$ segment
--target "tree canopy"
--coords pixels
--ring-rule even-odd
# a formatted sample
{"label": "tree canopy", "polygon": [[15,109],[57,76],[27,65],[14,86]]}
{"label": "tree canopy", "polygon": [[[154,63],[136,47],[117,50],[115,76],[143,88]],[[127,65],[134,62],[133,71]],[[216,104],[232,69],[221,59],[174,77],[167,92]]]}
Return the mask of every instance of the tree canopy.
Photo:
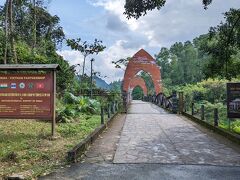
{"label": "tree canopy", "polygon": [[218,26],[210,28],[209,33],[201,35],[193,40],[192,42],[188,41],[184,42],[176,42],[169,48],[162,47],[160,51],[156,56],[157,64],[161,67],[161,73],[165,87],[195,83],[199,82],[204,79],[213,78],[225,78],[229,80],[240,77],[240,60],[239,62],[240,54],[240,9],[231,9],[224,14],[225,21],[221,22]]}
{"label": "tree canopy", "polygon": [[102,41],[97,39],[95,39],[93,43],[89,43],[86,41],[82,41],[81,38],[77,38],[79,39],[68,39],[67,41],[67,45],[71,47],[71,49],[76,50],[80,52],[81,52],[84,57],[83,67],[82,76],[85,74],[85,67],[86,57],[92,54],[97,54],[103,51],[107,47],[103,45],[102,46]]}
{"label": "tree canopy", "polygon": [[[240,9],[230,9],[230,11],[224,13],[225,22],[221,22],[218,26],[210,28],[209,35],[209,39],[208,44],[201,47],[213,57],[208,65],[208,76],[219,76],[227,78],[225,79],[230,79],[240,74],[239,52],[240,50]],[[218,71],[215,71],[217,67]]]}
{"label": "tree canopy", "polygon": [[[134,17],[132,18],[138,19],[138,18],[147,14],[147,11],[150,11],[154,9],[158,9],[159,10],[165,5],[166,1],[167,0],[126,0],[125,3],[125,7],[124,5],[125,10],[124,14],[128,16],[127,17],[128,19]],[[212,0],[202,0],[205,10],[210,3],[211,5]],[[177,1],[176,3],[178,3]]]}
{"label": "tree canopy", "polygon": [[[59,23],[60,20],[58,16],[54,16],[50,14],[44,6],[46,5],[43,0],[32,1],[32,0],[11,1],[12,4],[7,0],[4,6],[0,7],[0,22],[3,28],[0,29],[0,64],[6,63],[10,64],[15,63],[23,64],[27,63],[40,64],[52,63],[56,63],[60,65],[61,69],[58,73],[57,80],[57,84],[58,92],[62,91],[69,88],[73,84],[75,73],[74,66],[70,66],[69,63],[56,53],[57,49],[62,46],[61,45],[65,37],[63,30]],[[16,54],[17,61],[15,61],[13,49],[13,46]]]}

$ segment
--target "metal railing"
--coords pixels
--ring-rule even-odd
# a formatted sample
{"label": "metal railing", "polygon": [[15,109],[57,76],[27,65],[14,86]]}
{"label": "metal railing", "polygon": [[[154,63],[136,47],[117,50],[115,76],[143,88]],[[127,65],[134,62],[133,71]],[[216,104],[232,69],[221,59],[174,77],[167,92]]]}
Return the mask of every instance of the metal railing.
{"label": "metal railing", "polygon": [[238,131],[236,130],[240,128],[238,124],[240,124],[239,120],[227,118],[227,105],[223,102],[213,103],[215,104],[210,103],[206,101],[184,101],[184,113],[188,114],[189,115],[207,123],[212,126],[220,128],[235,134],[239,134],[239,129]]}
{"label": "metal railing", "polygon": [[177,113],[177,101],[178,103],[176,93],[174,93],[170,96],[166,96],[164,93],[160,93],[157,95],[147,96],[143,98],[144,101],[151,102],[158,106],[168,110],[174,113]]}

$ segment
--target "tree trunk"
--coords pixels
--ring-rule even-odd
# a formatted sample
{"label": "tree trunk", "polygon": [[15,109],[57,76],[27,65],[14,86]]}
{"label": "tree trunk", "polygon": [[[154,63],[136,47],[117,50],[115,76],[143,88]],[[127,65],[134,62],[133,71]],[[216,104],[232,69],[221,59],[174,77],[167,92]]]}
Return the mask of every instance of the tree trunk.
{"label": "tree trunk", "polygon": [[33,37],[32,48],[32,52],[35,53],[36,45],[36,23],[37,25],[36,18],[36,0],[34,0],[32,1],[33,7]]}
{"label": "tree trunk", "polygon": [[18,63],[17,58],[16,50],[15,45],[14,31],[13,18],[13,0],[9,0],[9,23],[10,35],[11,49],[13,58],[13,62],[16,63]]}
{"label": "tree trunk", "polygon": [[5,45],[4,60],[4,64],[7,64],[7,59],[8,45],[8,14],[9,0],[6,0],[6,2],[5,9],[6,7],[5,16]]}
{"label": "tree trunk", "polygon": [[83,68],[82,76],[84,76],[85,71],[85,67],[86,55],[84,55]]}

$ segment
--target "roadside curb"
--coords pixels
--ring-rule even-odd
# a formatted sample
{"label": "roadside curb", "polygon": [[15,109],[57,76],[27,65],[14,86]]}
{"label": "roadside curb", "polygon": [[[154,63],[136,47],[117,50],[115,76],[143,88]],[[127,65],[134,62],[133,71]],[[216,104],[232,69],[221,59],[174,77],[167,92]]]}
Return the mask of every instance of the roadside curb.
{"label": "roadside curb", "polygon": [[84,153],[88,148],[98,137],[108,126],[115,118],[119,113],[118,111],[117,113],[116,113],[106,121],[106,123],[101,125],[101,126],[97,128],[90,134],[78,144],[69,151],[67,153],[67,158],[68,162],[77,162],[77,158],[84,154]]}

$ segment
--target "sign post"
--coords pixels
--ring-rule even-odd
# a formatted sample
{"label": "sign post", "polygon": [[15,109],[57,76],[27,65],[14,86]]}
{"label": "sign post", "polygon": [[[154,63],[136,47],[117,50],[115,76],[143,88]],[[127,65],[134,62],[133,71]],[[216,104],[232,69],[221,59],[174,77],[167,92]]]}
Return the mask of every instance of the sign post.
{"label": "sign post", "polygon": [[55,132],[56,118],[56,69],[55,69],[52,71],[53,75],[53,85],[54,83],[53,92],[54,96],[53,97],[53,111],[52,126],[52,137],[55,137]]}
{"label": "sign post", "polygon": [[15,65],[1,65],[0,68],[0,118],[11,119],[37,119],[52,120],[52,136],[55,137],[55,121],[56,87],[56,70],[60,67],[56,64],[49,64],[19,65],[13,64]]}

